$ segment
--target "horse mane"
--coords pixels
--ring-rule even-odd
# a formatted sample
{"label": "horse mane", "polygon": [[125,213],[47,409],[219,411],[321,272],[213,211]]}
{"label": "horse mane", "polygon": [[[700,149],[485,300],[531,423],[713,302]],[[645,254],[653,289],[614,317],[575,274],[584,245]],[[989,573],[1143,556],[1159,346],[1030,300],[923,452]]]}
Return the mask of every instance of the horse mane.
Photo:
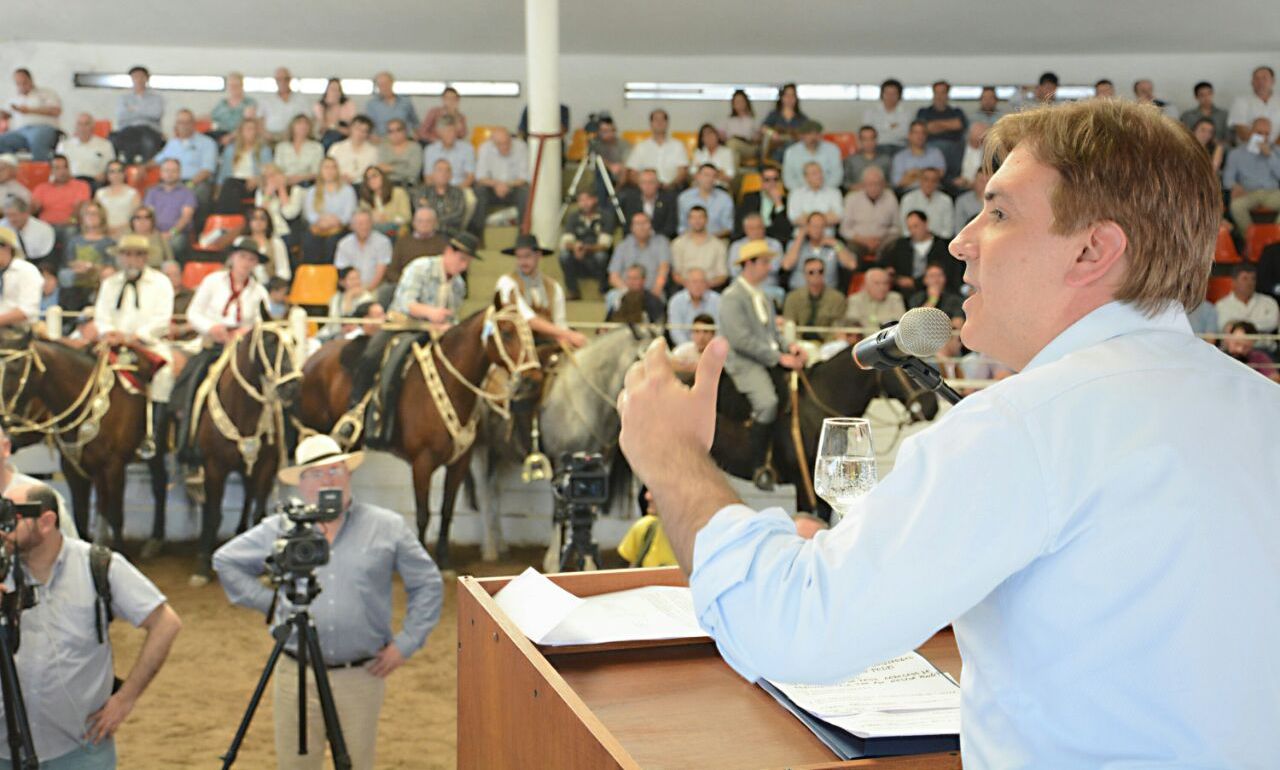
{"label": "horse mane", "polygon": [[97,356],[89,352],[85,349],[74,347],[62,340],[57,340],[45,338],[33,338],[33,344],[44,344],[53,347],[62,353],[87,366],[91,367],[97,364]]}

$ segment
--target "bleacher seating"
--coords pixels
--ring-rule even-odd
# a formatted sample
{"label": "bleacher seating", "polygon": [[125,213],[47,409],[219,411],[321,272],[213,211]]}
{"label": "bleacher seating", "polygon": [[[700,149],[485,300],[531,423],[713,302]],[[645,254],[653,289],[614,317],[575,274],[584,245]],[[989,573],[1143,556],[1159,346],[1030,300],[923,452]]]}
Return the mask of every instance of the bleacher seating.
{"label": "bleacher seating", "polygon": [[184,287],[193,290],[198,287],[205,277],[223,268],[224,263],[213,261],[190,261],[183,266],[182,281]]}
{"label": "bleacher seating", "polygon": [[1259,261],[1263,249],[1274,243],[1280,242],[1280,223],[1261,223],[1251,225],[1246,232],[1245,241],[1246,246],[1245,253],[1248,260],[1255,263]]}
{"label": "bleacher seating", "polygon": [[294,276],[291,290],[288,300],[291,304],[306,306],[326,306],[338,289],[338,271],[333,265],[321,265],[305,264],[299,266]]}
{"label": "bleacher seating", "polygon": [[824,138],[837,146],[840,150],[842,160],[857,152],[857,136],[854,132],[846,131],[824,133]]}
{"label": "bleacher seating", "polygon": [[21,161],[19,165],[16,174],[17,181],[32,191],[38,185],[48,180],[50,172],[50,163],[43,161]]}
{"label": "bleacher seating", "polygon": [[1209,279],[1209,283],[1206,298],[1209,302],[1214,303],[1221,299],[1231,292],[1232,288],[1232,278],[1228,276],[1213,276]]}
{"label": "bleacher seating", "polygon": [[112,131],[112,124],[110,120],[102,119],[94,121],[93,134],[102,138],[108,138]]}
{"label": "bleacher seating", "polygon": [[192,246],[193,251],[208,254],[214,254],[223,251],[244,229],[246,224],[244,215],[210,215],[206,220],[200,236]]}
{"label": "bleacher seating", "polygon": [[160,178],[160,168],[155,165],[130,165],[126,167],[126,183],[138,190],[139,194],[144,194],[152,186],[158,183]]}

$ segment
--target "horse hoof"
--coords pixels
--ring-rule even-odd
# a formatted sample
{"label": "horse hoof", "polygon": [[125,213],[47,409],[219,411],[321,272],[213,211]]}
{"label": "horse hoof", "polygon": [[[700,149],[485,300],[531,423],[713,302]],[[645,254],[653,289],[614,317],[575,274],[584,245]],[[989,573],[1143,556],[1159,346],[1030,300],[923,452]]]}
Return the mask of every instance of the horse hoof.
{"label": "horse hoof", "polygon": [[190,588],[202,588],[208,585],[211,581],[210,576],[201,574],[194,574],[189,577],[188,584]]}
{"label": "horse hoof", "polygon": [[141,551],[140,555],[142,559],[147,560],[153,559],[157,557],[161,554],[162,546],[162,541],[153,538],[146,541]]}

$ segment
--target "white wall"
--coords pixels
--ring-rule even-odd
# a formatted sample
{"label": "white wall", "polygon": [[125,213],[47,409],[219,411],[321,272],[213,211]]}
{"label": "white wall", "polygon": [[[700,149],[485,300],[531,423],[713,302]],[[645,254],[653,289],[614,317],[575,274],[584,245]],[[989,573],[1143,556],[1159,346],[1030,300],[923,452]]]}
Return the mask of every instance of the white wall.
{"label": "white wall", "polygon": [[[891,75],[909,83],[926,83],[941,77],[968,84],[1033,82],[1043,70],[1055,70],[1065,84],[1091,84],[1101,76],[1112,79],[1124,95],[1135,78],[1150,77],[1156,82],[1157,95],[1185,109],[1192,105],[1191,87],[1199,80],[1209,80],[1217,86],[1219,103],[1227,107],[1234,96],[1248,92],[1251,69],[1261,63],[1277,64],[1274,52],[1253,53],[1134,55],[1130,54],[954,57],[903,56],[899,57],[651,57],[572,54],[563,56],[560,79],[563,101],[569,105],[578,126],[589,111],[608,109],[624,129],[646,127],[646,113],[658,103],[641,101],[623,103],[623,85],[626,81],[773,82],[788,80],[817,83],[877,82]],[[251,75],[269,75],[276,66],[287,65],[297,76],[368,76],[384,68],[405,79],[524,80],[524,53],[475,55],[416,53],[117,46],[22,41],[0,45],[0,72],[27,65],[40,83],[58,90],[68,111],[88,110],[99,117],[112,117],[118,91],[71,88],[72,74],[78,71],[121,71],[140,63],[160,74],[223,74],[235,68]],[[464,110],[473,124],[515,124],[524,103],[521,98],[473,98],[464,101]],[[847,102],[809,102],[805,112],[827,124],[829,130],[856,129],[865,104]],[[709,102],[666,102],[675,128],[693,130],[703,121],[721,121],[727,106]],[[219,97],[213,93],[169,93],[170,116],[177,105],[207,113]],[[433,100],[415,99],[420,116]]]}

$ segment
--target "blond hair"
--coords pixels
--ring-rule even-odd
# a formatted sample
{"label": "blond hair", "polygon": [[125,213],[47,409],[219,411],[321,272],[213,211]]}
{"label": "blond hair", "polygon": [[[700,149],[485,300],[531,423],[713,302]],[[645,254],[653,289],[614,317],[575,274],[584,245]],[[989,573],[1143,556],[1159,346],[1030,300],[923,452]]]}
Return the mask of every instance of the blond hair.
{"label": "blond hair", "polygon": [[1127,234],[1126,271],[1114,299],[1131,303],[1150,316],[1174,300],[1190,311],[1204,301],[1221,217],[1221,192],[1209,157],[1182,124],[1163,115],[1156,107],[1106,99],[1093,99],[1074,103],[1031,109],[1002,118],[987,132],[984,168],[989,170],[1021,144],[1041,162],[1055,169],[1061,178],[1049,195],[1054,219],[1051,232],[1066,235],[1100,221],[1113,221]]}

